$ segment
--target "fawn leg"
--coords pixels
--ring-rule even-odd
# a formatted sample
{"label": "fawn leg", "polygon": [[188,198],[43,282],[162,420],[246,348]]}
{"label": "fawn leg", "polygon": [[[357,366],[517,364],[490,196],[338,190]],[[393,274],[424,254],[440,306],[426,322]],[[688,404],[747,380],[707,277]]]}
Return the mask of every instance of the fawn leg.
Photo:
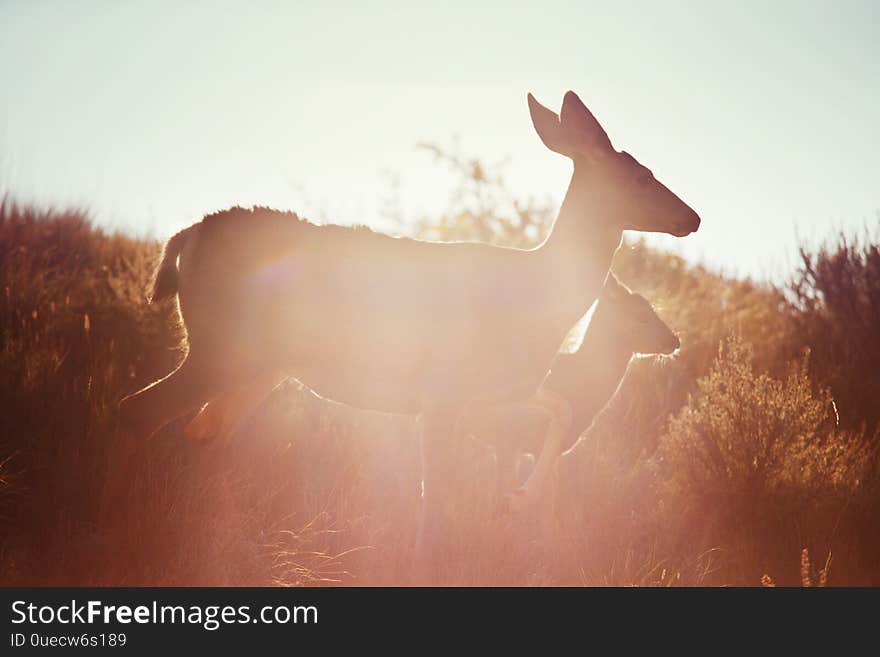
{"label": "fawn leg", "polygon": [[570,406],[566,400],[552,392],[541,390],[530,403],[547,412],[550,417],[550,421],[542,450],[532,473],[529,478],[519,491],[513,503],[519,510],[529,507],[533,507],[541,498],[556,461],[560,453],[563,440],[570,428],[572,420],[572,415]]}

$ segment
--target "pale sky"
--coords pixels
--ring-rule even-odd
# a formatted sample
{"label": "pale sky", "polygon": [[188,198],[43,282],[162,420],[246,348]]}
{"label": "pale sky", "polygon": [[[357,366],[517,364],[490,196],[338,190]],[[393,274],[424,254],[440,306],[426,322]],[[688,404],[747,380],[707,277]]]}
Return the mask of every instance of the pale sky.
{"label": "pale sky", "polygon": [[762,277],[784,273],[794,262],[796,237],[819,240],[838,228],[854,231],[880,223],[880,2],[552,2],[293,2],[0,2],[0,188],[21,202],[88,208],[100,224],[163,238],[209,211],[235,204],[266,204],[337,223],[364,223],[381,228],[382,205],[392,195],[390,174],[398,176],[405,215],[440,212],[450,196],[452,179],[414,146],[419,140],[448,145],[457,137],[463,152],[493,162],[506,160],[508,184],[518,196],[561,199],[570,176],[570,163],[545,149],[531,128],[526,103],[527,90],[557,110],[565,89],[575,89],[603,124],[617,148],[628,150],[703,216],[701,231],[687,239],[657,238],[657,243],[725,271]]}

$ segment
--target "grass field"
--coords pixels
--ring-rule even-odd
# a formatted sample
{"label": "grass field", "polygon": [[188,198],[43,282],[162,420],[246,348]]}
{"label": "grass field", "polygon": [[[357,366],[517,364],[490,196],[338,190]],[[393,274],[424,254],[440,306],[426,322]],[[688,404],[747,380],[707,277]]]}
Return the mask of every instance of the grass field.
{"label": "grass field", "polygon": [[[621,389],[558,472],[556,522],[541,532],[532,521],[492,513],[492,455],[469,440],[456,445],[459,482],[448,504],[453,523],[439,582],[468,585],[719,585],[880,584],[880,433],[880,248],[872,234],[858,239],[837,238],[803,257],[792,279],[777,288],[726,277],[636,242],[621,248],[613,267],[620,279],[649,298],[682,339],[681,351],[674,357],[634,360]],[[104,233],[81,211],[41,211],[6,202],[0,208],[0,579],[3,585],[387,585],[407,583],[419,501],[419,444],[414,420],[363,412],[316,399],[292,381],[280,386],[228,444],[188,445],[179,420],[164,429],[146,445],[133,477],[113,486],[128,444],[115,425],[118,399],[170,370],[183,354],[173,304],[148,306],[144,299],[161,244]],[[480,170],[465,175],[472,199],[420,225],[421,234],[442,238],[484,236],[511,244],[538,240],[552,213],[546,208],[496,203],[499,192]]]}

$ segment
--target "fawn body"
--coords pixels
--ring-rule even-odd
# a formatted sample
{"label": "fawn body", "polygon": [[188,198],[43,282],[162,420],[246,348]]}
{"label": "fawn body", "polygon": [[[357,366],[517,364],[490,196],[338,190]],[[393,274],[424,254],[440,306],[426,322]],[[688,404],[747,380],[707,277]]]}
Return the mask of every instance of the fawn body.
{"label": "fawn body", "polygon": [[548,468],[560,454],[570,448],[590,425],[597,414],[615,394],[634,354],[670,354],[680,346],[677,336],[656,314],[648,301],[621,284],[610,271],[579,350],[573,353],[559,353],[540,391],[548,391],[568,405],[568,412],[557,412],[552,418],[539,409],[525,405],[487,408],[470,414],[463,420],[462,429],[493,448],[496,454],[499,495],[510,493],[517,485],[517,462],[521,453],[530,453],[540,457],[533,473],[523,491],[533,498],[539,496],[547,477]]}

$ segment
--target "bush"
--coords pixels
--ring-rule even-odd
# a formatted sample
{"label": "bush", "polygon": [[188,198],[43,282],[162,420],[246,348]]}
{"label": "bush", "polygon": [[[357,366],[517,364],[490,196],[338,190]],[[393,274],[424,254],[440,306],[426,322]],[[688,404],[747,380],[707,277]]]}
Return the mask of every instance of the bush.
{"label": "bush", "polygon": [[662,439],[658,457],[666,490],[665,505],[677,517],[685,509],[690,538],[710,545],[740,546],[733,560],[738,561],[747,581],[756,580],[765,572],[780,571],[805,544],[818,548],[815,553],[828,554],[840,529],[841,515],[853,499],[861,494],[871,473],[869,451],[861,436],[842,432],[837,427],[834,405],[826,388],[815,389],[807,375],[807,358],[793,363],[785,380],[755,372],[751,348],[737,338],[725,341],[709,374],[698,380],[698,391],[672,420]]}
{"label": "bush", "polygon": [[851,238],[841,234],[835,243],[825,243],[814,252],[801,249],[801,265],[787,288],[792,328],[789,349],[808,347],[812,353],[811,364],[814,377],[829,387],[836,401],[842,425],[857,430],[864,427],[871,436],[880,423],[880,341],[880,246],[867,235]]}

